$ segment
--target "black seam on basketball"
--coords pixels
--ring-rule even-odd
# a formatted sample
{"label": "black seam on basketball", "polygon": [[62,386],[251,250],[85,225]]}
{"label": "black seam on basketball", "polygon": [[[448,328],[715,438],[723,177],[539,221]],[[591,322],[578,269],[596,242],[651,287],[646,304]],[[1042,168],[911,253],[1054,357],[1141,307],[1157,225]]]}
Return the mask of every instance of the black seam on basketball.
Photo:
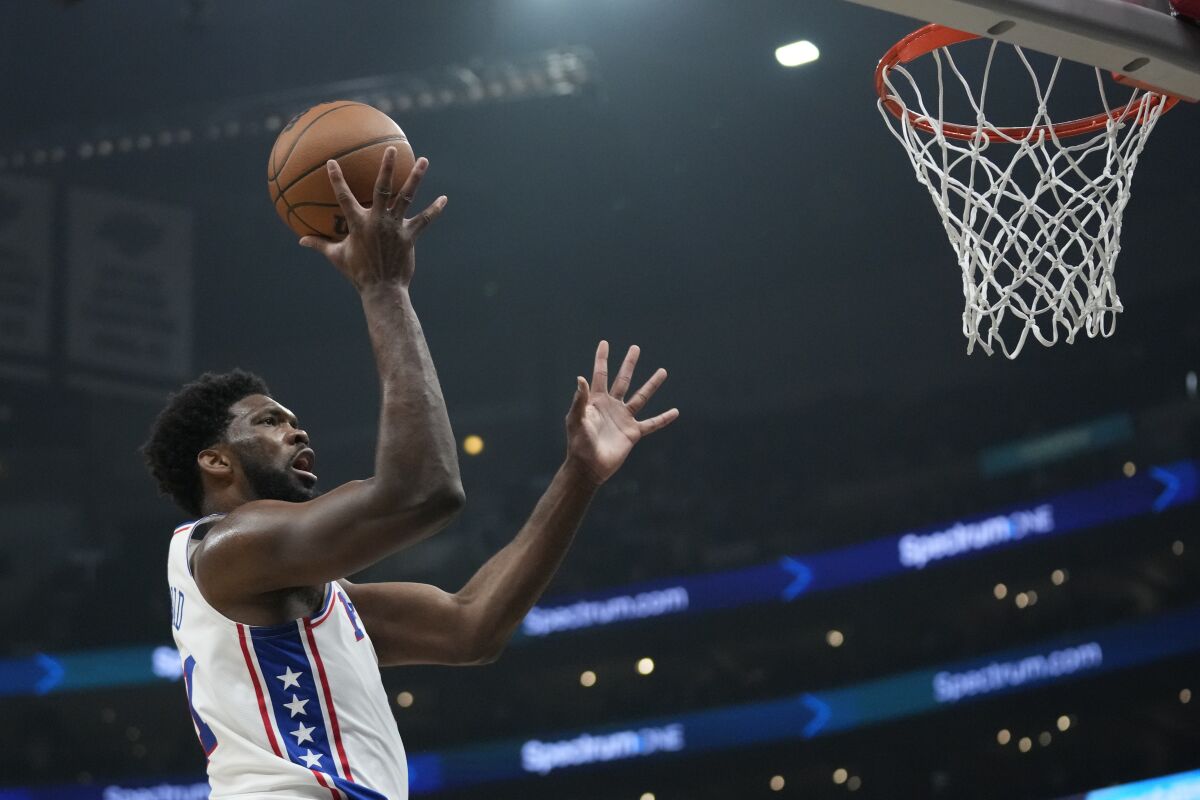
{"label": "black seam on basketball", "polygon": [[299,203],[294,206],[289,205],[289,210],[293,209],[310,207],[333,208],[339,207],[339,203],[325,203],[313,201],[306,201],[308,202]]}
{"label": "black seam on basketball", "polygon": [[289,204],[288,211],[288,217],[290,218],[294,217],[313,232],[316,235],[326,238],[329,237],[302,217]]}
{"label": "black seam on basketball", "polygon": [[[309,122],[305,126],[302,130],[298,132],[295,139],[292,143],[282,163],[276,167],[274,161],[274,147],[272,150],[272,166],[275,170],[275,174],[271,177],[278,182],[278,178],[291,156],[303,135],[319,120],[325,116],[340,109],[355,106],[362,106],[365,104],[354,102],[348,102],[326,110]],[[307,113],[307,110],[301,113]]]}
{"label": "black seam on basketball", "polygon": [[[272,167],[276,169],[273,178],[278,184],[278,179],[302,137],[317,121],[329,114],[341,109],[354,106],[360,106],[364,104],[353,102],[347,102],[341,105],[335,106],[323,112],[308,123],[298,132],[281,164],[276,167],[274,163],[274,147],[272,151]],[[307,113],[307,110],[301,113]]]}
{"label": "black seam on basketball", "polygon": [[281,199],[286,207],[285,222],[290,226],[290,219],[294,216],[311,231],[317,235],[324,236],[323,233],[294,212],[293,208],[284,195],[280,194],[275,200],[273,205],[277,207]]}
{"label": "black seam on basketball", "polygon": [[[277,206],[279,201],[282,200],[287,210],[286,218],[289,219],[294,216],[315,234],[324,236],[324,234],[297,214],[294,214],[292,206],[282,191],[275,199],[273,205]],[[278,181],[276,180],[274,182],[278,187]]]}
{"label": "black seam on basketball", "polygon": [[[332,155],[328,158],[335,160],[352,154],[368,147],[387,142],[398,141],[408,141],[405,135],[391,135],[364,142],[349,150]],[[302,180],[315,172],[325,166],[325,162],[311,168],[297,177],[285,187],[282,188],[281,192],[286,192]]]}

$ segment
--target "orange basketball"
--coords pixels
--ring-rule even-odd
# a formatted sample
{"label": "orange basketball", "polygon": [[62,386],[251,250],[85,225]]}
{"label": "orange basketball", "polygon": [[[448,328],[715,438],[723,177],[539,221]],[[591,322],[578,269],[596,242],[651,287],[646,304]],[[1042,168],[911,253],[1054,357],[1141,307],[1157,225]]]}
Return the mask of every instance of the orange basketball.
{"label": "orange basketball", "polygon": [[336,159],[352,192],[362,205],[370,207],[384,151],[391,145],[397,148],[392,190],[398,191],[408,176],[416,159],[404,133],[390,117],[369,105],[350,101],[333,101],[312,107],[292,119],[277,137],[268,160],[268,188],[277,213],[297,235],[318,235],[341,240],[348,232],[346,221],[336,200],[325,164],[330,159]]}

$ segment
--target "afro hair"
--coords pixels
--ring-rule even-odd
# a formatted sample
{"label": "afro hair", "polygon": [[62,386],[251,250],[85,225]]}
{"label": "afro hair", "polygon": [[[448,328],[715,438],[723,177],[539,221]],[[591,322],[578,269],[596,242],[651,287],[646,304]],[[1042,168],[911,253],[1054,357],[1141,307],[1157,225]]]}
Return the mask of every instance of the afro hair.
{"label": "afro hair", "polygon": [[232,418],[229,407],[241,399],[254,394],[270,395],[270,390],[262,378],[245,370],[236,369],[222,374],[207,372],[172,395],[152,426],[148,440],[141,447],[141,452],[152,475],[158,483],[160,493],[170,497],[188,513],[198,517],[201,513],[203,490],[196,459],[199,452],[221,441]]}

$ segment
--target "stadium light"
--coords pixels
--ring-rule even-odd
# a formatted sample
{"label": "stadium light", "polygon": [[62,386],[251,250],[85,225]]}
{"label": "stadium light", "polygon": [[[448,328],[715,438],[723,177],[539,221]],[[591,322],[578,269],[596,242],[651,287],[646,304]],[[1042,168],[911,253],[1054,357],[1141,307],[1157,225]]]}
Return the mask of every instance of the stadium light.
{"label": "stadium light", "polygon": [[812,62],[818,59],[820,54],[815,44],[806,40],[801,40],[778,47],[775,52],[776,59],[780,65],[787,67],[795,67]]}

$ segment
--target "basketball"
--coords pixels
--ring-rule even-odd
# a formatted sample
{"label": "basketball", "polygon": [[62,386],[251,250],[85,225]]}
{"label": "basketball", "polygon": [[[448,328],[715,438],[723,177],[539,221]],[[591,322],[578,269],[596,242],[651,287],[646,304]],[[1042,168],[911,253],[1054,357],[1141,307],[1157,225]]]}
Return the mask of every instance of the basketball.
{"label": "basketball", "polygon": [[397,123],[381,111],[363,103],[348,101],[333,101],[314,106],[293,118],[280,133],[273,146],[268,160],[268,187],[271,199],[280,218],[297,236],[318,235],[337,240],[346,237],[348,229],[334,194],[325,165],[329,159],[336,159],[353,194],[362,205],[371,206],[375,184],[386,147],[393,146],[397,148],[392,190],[397,192],[408,176],[415,159],[407,138]]}

